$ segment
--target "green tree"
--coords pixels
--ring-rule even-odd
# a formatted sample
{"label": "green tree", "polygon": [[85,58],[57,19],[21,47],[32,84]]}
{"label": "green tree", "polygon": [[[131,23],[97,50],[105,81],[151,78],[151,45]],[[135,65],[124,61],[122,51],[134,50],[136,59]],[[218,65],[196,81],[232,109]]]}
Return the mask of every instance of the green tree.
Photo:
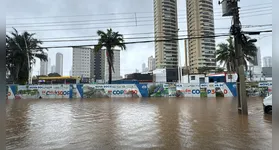
{"label": "green tree", "polygon": [[61,77],[61,75],[57,73],[50,73],[49,72],[48,77]]}
{"label": "green tree", "polygon": [[215,73],[223,73],[224,72],[224,68],[216,68],[215,71]]}
{"label": "green tree", "polygon": [[[222,64],[227,67],[228,72],[236,72],[237,70],[237,59],[235,51],[233,37],[230,36],[227,40],[227,43],[222,43],[218,44],[218,48],[216,54],[217,58],[216,59]],[[249,41],[250,37],[247,37],[247,41],[248,41],[242,49],[244,55],[239,59],[243,59],[245,69],[247,72],[248,66],[248,62],[254,63],[253,62],[253,60],[257,53],[257,48],[253,42]]]}
{"label": "green tree", "polygon": [[205,67],[200,67],[197,69],[199,73],[203,73],[204,74],[209,73],[212,69],[213,68]]}
{"label": "green tree", "polygon": [[104,31],[98,30],[97,33],[99,37],[100,35],[99,41],[98,39],[98,44],[94,47],[94,51],[97,52],[99,52],[104,47],[106,48],[107,62],[108,62],[109,70],[109,84],[111,84],[112,80],[112,70],[114,73],[114,65],[113,67],[114,59],[114,48],[117,47],[121,48],[121,50],[125,50],[126,48],[125,44],[124,43],[124,39],[122,34],[120,34],[117,32],[112,31],[112,29],[107,29],[107,30],[106,34]]}
{"label": "green tree", "polygon": [[11,79],[16,83],[21,84],[25,84],[28,82],[29,78],[30,70],[32,69],[32,65],[36,63],[36,59],[34,58],[37,58],[43,61],[47,61],[47,56],[45,52],[48,49],[43,49],[41,46],[42,42],[34,37],[35,34],[26,32],[26,31],[21,34],[20,35],[16,29],[13,29],[15,30],[9,34],[11,35],[6,35],[6,69],[9,74]]}

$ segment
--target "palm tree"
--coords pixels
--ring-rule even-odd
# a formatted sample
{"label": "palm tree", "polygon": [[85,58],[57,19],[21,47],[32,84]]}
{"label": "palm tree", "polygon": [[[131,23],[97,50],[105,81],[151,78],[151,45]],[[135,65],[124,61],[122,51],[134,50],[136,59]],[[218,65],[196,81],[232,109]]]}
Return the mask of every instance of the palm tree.
{"label": "palm tree", "polygon": [[14,29],[14,32],[10,32],[11,36],[7,35],[6,36],[6,69],[10,74],[10,76],[14,82],[21,84],[27,84],[25,83],[29,80],[30,74],[30,70],[32,69],[32,65],[36,63],[36,59],[34,58],[38,58],[43,61],[47,61],[47,56],[42,47],[40,46],[42,43],[41,41],[33,37],[35,34],[33,33],[31,34],[27,32],[26,31],[21,34],[20,35],[16,29]]}
{"label": "palm tree", "polygon": [[[227,43],[222,43],[218,44],[218,48],[216,52],[217,57],[216,59],[222,64],[227,67],[227,71],[230,72],[236,72],[237,70],[237,60],[234,46],[233,37],[230,36],[227,40]],[[256,56],[257,52],[257,48],[253,42],[248,40],[251,38],[247,37],[248,42],[242,47],[243,54],[245,54],[239,59],[243,59],[244,65],[246,71],[248,68],[248,62],[253,63],[254,61],[254,57]]]}
{"label": "palm tree", "polygon": [[109,84],[111,84],[112,80],[112,70],[114,73],[114,48],[116,47],[120,47],[122,51],[123,50],[127,49],[124,43],[124,39],[122,34],[119,34],[119,32],[113,32],[112,29],[107,29],[107,33],[103,32],[105,31],[98,30],[97,33],[99,37],[100,35],[99,41],[98,39],[98,44],[94,47],[94,51],[97,52],[99,52],[104,46],[106,49],[107,60],[109,67]]}
{"label": "palm tree", "polygon": [[200,67],[197,69],[199,73],[203,73],[204,74],[208,73],[213,69],[209,67]]}

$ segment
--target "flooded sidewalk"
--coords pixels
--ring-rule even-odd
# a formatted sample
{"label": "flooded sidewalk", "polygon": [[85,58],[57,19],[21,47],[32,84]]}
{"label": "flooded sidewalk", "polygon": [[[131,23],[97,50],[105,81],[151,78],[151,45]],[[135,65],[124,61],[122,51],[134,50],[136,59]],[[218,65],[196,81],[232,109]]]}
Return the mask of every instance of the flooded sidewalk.
{"label": "flooded sidewalk", "polygon": [[249,115],[245,116],[239,115],[237,111],[237,100],[234,98],[125,98],[87,99],[65,100],[11,100],[7,101],[6,110],[7,121],[6,130],[6,145],[7,149],[20,150],[47,150],[52,149],[79,150],[105,149],[103,150],[115,149],[119,150],[128,149],[160,149],[177,150],[182,149],[193,150],[223,150],[240,149],[247,150],[252,149],[267,150],[272,149],[272,116],[263,114],[262,98],[252,97],[248,99],[248,107]]}

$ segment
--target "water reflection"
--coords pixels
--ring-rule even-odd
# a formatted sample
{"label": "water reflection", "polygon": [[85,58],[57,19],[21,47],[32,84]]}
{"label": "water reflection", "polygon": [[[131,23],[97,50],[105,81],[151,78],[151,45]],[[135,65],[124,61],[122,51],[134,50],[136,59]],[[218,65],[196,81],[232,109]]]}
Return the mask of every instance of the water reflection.
{"label": "water reflection", "polygon": [[272,125],[271,115],[263,115],[262,104],[262,100],[258,98],[249,99],[249,116],[242,116],[237,113],[236,106],[237,108],[236,100],[232,98],[207,98],[203,99],[195,98],[153,98],[145,99],[136,98],[132,99],[107,99],[61,100],[31,100],[9,101],[6,108],[7,118],[6,141],[7,149],[21,149],[25,150],[36,149],[86,149],[192,149],[271,149]]}

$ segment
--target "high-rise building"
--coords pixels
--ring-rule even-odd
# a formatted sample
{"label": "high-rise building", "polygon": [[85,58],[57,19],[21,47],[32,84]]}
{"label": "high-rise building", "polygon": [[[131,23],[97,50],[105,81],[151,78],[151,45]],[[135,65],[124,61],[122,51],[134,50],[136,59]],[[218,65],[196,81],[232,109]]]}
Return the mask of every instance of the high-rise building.
{"label": "high-rise building", "polygon": [[146,64],[144,62],[142,65],[142,72],[145,72],[146,68]]}
{"label": "high-rise building", "polygon": [[51,72],[49,73],[55,73],[56,71],[56,67],[57,66],[53,65],[51,67]]}
{"label": "high-rise building", "polygon": [[[155,40],[159,40],[174,39],[178,38],[178,32],[177,11],[177,0],[154,0],[154,22]],[[168,40],[170,41],[159,42],[155,42],[155,50],[156,68],[177,68],[178,66],[178,40]]]}
{"label": "high-rise building", "polygon": [[51,58],[49,56],[48,61],[48,70],[47,68],[48,71],[47,72],[48,74],[51,73]]}
{"label": "high-rise building", "polygon": [[62,76],[63,76],[63,54],[58,52],[57,54],[56,52],[56,66],[55,64],[56,68],[55,66],[56,71],[54,71]]}
{"label": "high-rise building", "polygon": [[148,56],[148,71],[152,71],[155,70],[156,65],[155,60],[156,59],[152,57],[154,56],[150,56],[149,58]]}
{"label": "high-rise building", "polygon": [[261,52],[259,46],[257,49],[257,53],[255,57],[252,59],[254,60],[253,65],[256,66],[260,66],[261,67],[262,66],[261,59]]}
{"label": "high-rise building", "polygon": [[91,57],[91,53],[92,49],[90,48],[73,47],[72,64],[72,76],[78,76],[88,78],[90,78],[91,70],[91,62],[90,64]]}
{"label": "high-rise building", "polygon": [[[72,72],[72,76],[78,76],[91,79],[92,81],[95,80],[99,80],[108,81],[109,76],[108,65],[107,61],[106,50],[100,50],[99,52],[95,53],[93,49],[89,48],[73,47],[73,57]],[[120,50],[115,50],[114,53],[114,73],[112,73],[112,78],[113,80],[117,80],[121,78],[120,75]]]}
{"label": "high-rise building", "polygon": [[272,67],[272,57],[270,56],[265,56],[267,57],[263,57],[263,67]]}
{"label": "high-rise building", "polygon": [[[203,36],[213,36],[215,35],[214,26],[214,22],[213,5],[212,0],[186,0],[187,16],[187,24],[188,36],[191,38],[192,37]],[[188,38],[187,47],[185,47],[185,54],[188,54],[189,62],[190,73],[197,73],[198,71],[197,69],[201,67],[209,67],[213,69],[211,70],[215,69],[216,65],[215,50],[215,38],[197,38],[193,39],[189,39]]]}
{"label": "high-rise building", "polygon": [[40,75],[48,75],[48,62],[46,61],[40,61]]}

